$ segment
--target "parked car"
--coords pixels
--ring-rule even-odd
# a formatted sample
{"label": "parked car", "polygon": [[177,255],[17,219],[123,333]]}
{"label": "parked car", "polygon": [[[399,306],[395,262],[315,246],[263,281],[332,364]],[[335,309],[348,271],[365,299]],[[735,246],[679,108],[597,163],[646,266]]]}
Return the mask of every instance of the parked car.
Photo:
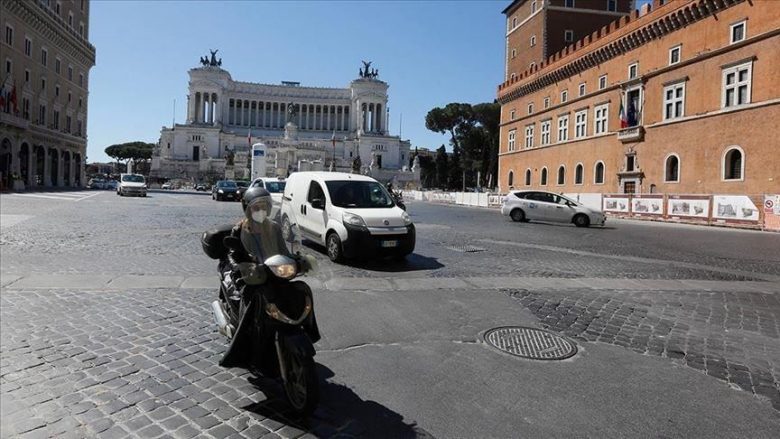
{"label": "parked car", "polygon": [[105,184],[104,188],[108,190],[117,190],[118,186],[118,182],[115,180],[108,180]]}
{"label": "parked car", "polygon": [[238,199],[242,198],[245,191],[249,188],[250,184],[250,182],[246,181],[236,181],[236,184],[238,188],[237,193]]}
{"label": "parked car", "polygon": [[286,182],[281,205],[282,234],[288,240],[294,223],[303,237],[326,247],[328,256],[334,262],[360,257],[391,256],[395,258],[403,258],[414,250],[416,237],[415,228],[409,215],[397,206],[383,185],[371,177],[355,174],[331,172],[297,172],[292,174]]}
{"label": "parked car", "polygon": [[105,189],[105,179],[93,178],[88,181],[87,188],[92,189]]}
{"label": "parked car", "polygon": [[235,181],[229,180],[221,180],[216,183],[212,188],[212,199],[217,201],[228,200],[238,200],[238,187]]}
{"label": "parked car", "polygon": [[117,195],[122,196],[135,195],[145,197],[147,196],[147,188],[144,176],[139,174],[123,174],[120,175],[120,180],[117,189]]}
{"label": "parked car", "polygon": [[281,205],[282,197],[286,183],[285,179],[261,177],[256,179],[251,183],[251,187],[258,187],[265,188],[271,195],[274,205],[277,206]]}
{"label": "parked car", "polygon": [[162,190],[171,190],[173,189],[173,185],[171,183],[167,182],[165,183],[163,183],[161,187]]}
{"label": "parked car", "polygon": [[196,184],[194,188],[197,191],[207,191],[208,189],[206,185],[201,183],[200,184]]}
{"label": "parked car", "polygon": [[501,213],[509,217],[515,222],[525,222],[532,220],[551,222],[573,223],[578,227],[587,227],[591,225],[604,225],[606,218],[601,211],[587,207],[562,195],[544,191],[513,191],[503,198],[502,202]]}

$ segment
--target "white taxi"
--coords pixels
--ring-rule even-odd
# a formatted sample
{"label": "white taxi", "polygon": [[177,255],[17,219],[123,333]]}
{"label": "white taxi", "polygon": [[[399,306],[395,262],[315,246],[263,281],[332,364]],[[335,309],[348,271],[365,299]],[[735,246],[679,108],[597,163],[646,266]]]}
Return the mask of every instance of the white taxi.
{"label": "white taxi", "polygon": [[587,227],[591,225],[604,225],[606,218],[603,212],[585,206],[562,195],[544,191],[512,191],[502,199],[501,213],[517,222],[526,222],[530,220],[549,222],[573,223],[578,227]]}

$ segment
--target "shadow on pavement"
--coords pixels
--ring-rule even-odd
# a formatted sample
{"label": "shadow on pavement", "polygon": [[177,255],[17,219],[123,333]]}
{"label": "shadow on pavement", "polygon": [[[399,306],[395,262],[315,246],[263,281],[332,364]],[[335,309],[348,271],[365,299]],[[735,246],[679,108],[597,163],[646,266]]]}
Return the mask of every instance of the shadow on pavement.
{"label": "shadow on pavement", "polygon": [[[366,259],[358,259],[348,260],[342,264],[351,267],[358,268],[370,271],[385,272],[404,272],[434,270],[446,267],[435,258],[427,257],[413,252],[402,260],[394,260],[390,258]],[[305,246],[319,253],[327,258],[327,252],[326,248],[318,244],[308,240],[303,241]]]}
{"label": "shadow on pavement", "polygon": [[244,409],[298,429],[311,432],[315,436],[324,438],[337,437],[341,438],[358,437],[414,438],[434,438],[431,434],[413,423],[409,424],[405,423],[401,415],[374,401],[365,401],[346,386],[326,381],[335,375],[328,367],[316,363],[318,377],[320,382],[320,405],[309,419],[296,418],[284,397],[283,390],[277,381],[264,378],[253,378],[249,380],[270,398],[266,400],[244,407]]}

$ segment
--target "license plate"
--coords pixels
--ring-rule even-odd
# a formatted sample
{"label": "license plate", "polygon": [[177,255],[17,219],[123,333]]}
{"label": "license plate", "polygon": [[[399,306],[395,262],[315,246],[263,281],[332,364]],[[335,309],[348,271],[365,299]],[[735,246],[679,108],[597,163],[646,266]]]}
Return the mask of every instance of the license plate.
{"label": "license plate", "polygon": [[388,240],[386,241],[382,241],[381,246],[386,248],[391,247],[397,247],[398,245],[398,241],[396,240]]}

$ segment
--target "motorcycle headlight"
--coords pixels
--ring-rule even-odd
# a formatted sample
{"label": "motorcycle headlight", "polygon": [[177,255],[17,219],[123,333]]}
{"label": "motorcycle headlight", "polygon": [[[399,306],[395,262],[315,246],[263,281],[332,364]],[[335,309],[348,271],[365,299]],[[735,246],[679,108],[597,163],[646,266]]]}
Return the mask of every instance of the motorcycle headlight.
{"label": "motorcycle headlight", "polygon": [[276,255],[267,259],[264,263],[273,273],[276,276],[283,279],[291,279],[295,277],[297,273],[297,265],[295,261],[287,256],[280,255]]}
{"label": "motorcycle headlight", "polygon": [[347,224],[362,227],[367,227],[365,222],[362,217],[351,213],[345,212],[343,216],[343,221]]}
{"label": "motorcycle headlight", "polygon": [[409,214],[405,212],[402,213],[402,218],[404,222],[404,225],[407,226],[413,223]]}

